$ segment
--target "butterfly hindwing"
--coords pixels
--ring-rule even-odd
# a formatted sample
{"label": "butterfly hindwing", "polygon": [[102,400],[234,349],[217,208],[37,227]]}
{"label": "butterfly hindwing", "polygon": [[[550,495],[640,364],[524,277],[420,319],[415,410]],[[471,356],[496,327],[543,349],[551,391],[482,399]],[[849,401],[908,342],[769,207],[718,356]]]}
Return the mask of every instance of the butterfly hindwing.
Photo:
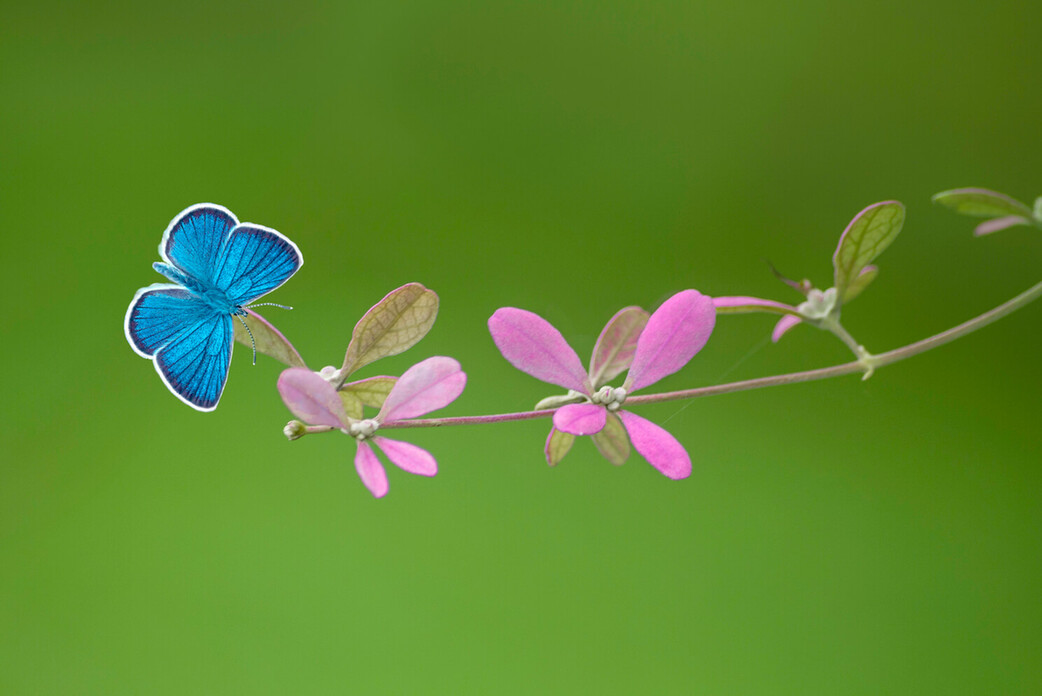
{"label": "butterfly hindwing", "polygon": [[185,326],[184,330],[171,341],[157,351],[155,358],[156,368],[165,383],[182,400],[199,410],[208,411],[215,409],[227,380],[233,345],[232,316],[211,310],[209,315],[197,318]]}
{"label": "butterfly hindwing", "polygon": [[201,284],[213,286],[221,252],[232,229],[239,224],[237,218],[226,208],[213,204],[197,204],[181,212],[170,224],[164,233],[159,249],[163,259],[176,266]]}
{"label": "butterfly hindwing", "polygon": [[302,263],[301,254],[294,243],[279,232],[262,226],[245,223],[237,226],[231,231],[221,252],[214,280],[215,288],[225,292],[233,305],[242,306],[273,290],[281,285],[299,269]]}

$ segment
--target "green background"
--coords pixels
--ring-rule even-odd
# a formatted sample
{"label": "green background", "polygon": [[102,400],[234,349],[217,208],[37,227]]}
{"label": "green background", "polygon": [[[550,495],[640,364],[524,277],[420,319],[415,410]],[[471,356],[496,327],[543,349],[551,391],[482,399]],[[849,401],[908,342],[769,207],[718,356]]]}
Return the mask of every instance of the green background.
{"label": "green background", "polygon": [[[7,3],[0,10],[0,212],[5,283],[0,485],[0,694],[649,693],[766,694],[1030,694],[1042,692],[1042,445],[1038,433],[1042,306],[1031,306],[984,331],[876,374],[640,408],[685,443],[695,464],[690,480],[669,482],[637,456],[618,469],[582,440],[556,470],[541,459],[546,421],[410,432],[441,464],[433,480],[390,471],[390,496],[374,501],[353,472],[353,443],[337,433],[287,443],[280,430],[289,417],[274,388],[280,366],[237,347],[227,390],[216,413],[197,414],[173,397],[123,337],[125,308],[138,287],[163,280],[150,269],[163,228],[184,206],[210,200],[294,238],[306,263],[271,299],[297,308],[267,312],[315,368],[340,361],[354,321],[392,287],[418,280],[441,295],[440,321],[417,347],[360,374],[396,374],[428,355],[454,355],[469,375],[468,389],[445,416],[521,410],[556,390],[510,368],[494,348],[484,323],[497,306],[521,306],[546,316],[585,358],[606,319],[628,303],[651,308],[680,289],[798,300],[763,263],[827,287],[836,237],[860,208],[893,197],[909,205],[905,231],[881,259],[881,277],[845,314],[846,327],[873,351],[889,350],[966,320],[1037,282],[1042,237],[1025,227],[974,240],[971,221],[929,203],[936,190],[985,185],[1030,201],[1041,192],[1039,5],[1033,2],[744,2]],[[771,346],[769,316],[721,317],[712,341],[686,369],[655,387],[677,389],[846,362],[845,348],[828,335],[803,326]]]}

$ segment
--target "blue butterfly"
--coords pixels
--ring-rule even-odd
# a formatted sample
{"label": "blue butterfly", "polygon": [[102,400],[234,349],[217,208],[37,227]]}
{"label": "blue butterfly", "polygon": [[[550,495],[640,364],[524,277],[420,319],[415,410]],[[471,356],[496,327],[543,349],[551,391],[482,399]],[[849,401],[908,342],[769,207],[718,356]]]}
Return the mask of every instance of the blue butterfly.
{"label": "blue butterfly", "polygon": [[196,204],[178,214],[164,232],[158,251],[164,262],[155,262],[152,267],[175,284],[159,283],[138,289],[125,315],[125,334],[134,351],[153,362],[165,385],[181,400],[200,411],[214,411],[226,385],[234,340],[232,317],[242,318],[247,315],[247,305],[286,282],[302,266],[302,256],[294,242],[271,228],[240,222],[228,209],[214,204]]}

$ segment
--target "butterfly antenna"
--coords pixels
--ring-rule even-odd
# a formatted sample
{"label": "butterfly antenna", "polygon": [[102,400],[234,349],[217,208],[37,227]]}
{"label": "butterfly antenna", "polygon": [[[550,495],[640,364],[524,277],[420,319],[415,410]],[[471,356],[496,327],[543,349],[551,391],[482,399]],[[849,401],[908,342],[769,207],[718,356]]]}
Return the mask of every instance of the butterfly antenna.
{"label": "butterfly antenna", "polygon": [[251,339],[251,343],[253,351],[253,365],[256,366],[256,346],[254,337],[249,327],[241,315],[237,314],[234,316],[236,316],[249,335]]}
{"label": "butterfly antenna", "polygon": [[265,302],[266,303],[261,303],[249,305],[247,309],[260,306],[273,306],[292,311],[293,307],[275,303]]}

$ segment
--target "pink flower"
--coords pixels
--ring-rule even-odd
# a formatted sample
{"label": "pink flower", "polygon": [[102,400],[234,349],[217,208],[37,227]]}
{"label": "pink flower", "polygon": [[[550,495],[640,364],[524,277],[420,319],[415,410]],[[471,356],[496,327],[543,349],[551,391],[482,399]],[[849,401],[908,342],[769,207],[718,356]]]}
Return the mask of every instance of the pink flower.
{"label": "pink flower", "polygon": [[287,369],[279,376],[278,389],[288,408],[299,418],[308,424],[338,428],[355,438],[358,444],[355,460],[356,469],[362,481],[375,497],[382,497],[388,493],[388,482],[385,470],[370,443],[377,446],[398,468],[410,473],[433,477],[437,472],[437,462],[430,453],[416,445],[375,435],[380,428],[401,420],[418,417],[448,405],[462,393],[466,383],[466,377],[457,361],[451,358],[438,356],[429,358],[411,367],[396,381],[375,418],[358,420],[348,417],[341,397],[333,385],[317,373],[298,367]]}
{"label": "pink flower", "polygon": [[[772,342],[777,343],[786,332],[803,321],[818,322],[828,317],[837,307],[835,287],[824,291],[811,287],[807,292],[807,300],[797,306],[788,305],[775,301],[752,297],[739,296],[713,297],[714,306],[722,313],[737,313],[764,312],[784,315],[776,323],[771,336]],[[876,267],[870,267],[873,273]]]}
{"label": "pink flower", "polygon": [[[579,358],[557,329],[536,314],[516,308],[500,308],[489,319],[489,327],[494,341],[505,358],[518,369],[541,380],[570,390],[564,401],[582,401],[562,406],[556,410],[546,449],[548,463],[555,464],[571,444],[570,439],[562,446],[563,452],[554,453],[554,440],[558,432],[573,435],[593,435],[599,450],[614,463],[620,463],[628,453],[625,437],[652,466],[671,479],[683,479],[691,474],[691,462],[687,452],[674,437],[661,427],[620,407],[630,394],[682,369],[707,342],[715,323],[715,312],[711,299],[694,290],[685,290],[671,297],[643,323],[644,311],[634,307],[621,310],[606,326],[595,347],[589,373],[583,367]],[[622,388],[607,387],[602,384],[628,368],[629,372]]]}
{"label": "pink flower", "polygon": [[769,300],[745,296],[715,297],[713,301],[718,313],[741,313],[764,312],[782,315],[772,331],[772,341],[777,343],[788,330],[803,322],[826,330],[837,323],[842,307],[857,297],[878,276],[878,268],[870,264],[899,234],[905,217],[903,205],[896,201],[885,201],[865,207],[850,222],[841,235],[832,259],[834,270],[833,286],[823,290],[813,287],[809,280],[798,282],[782,279],[789,285],[804,295],[807,300],[795,306]]}

